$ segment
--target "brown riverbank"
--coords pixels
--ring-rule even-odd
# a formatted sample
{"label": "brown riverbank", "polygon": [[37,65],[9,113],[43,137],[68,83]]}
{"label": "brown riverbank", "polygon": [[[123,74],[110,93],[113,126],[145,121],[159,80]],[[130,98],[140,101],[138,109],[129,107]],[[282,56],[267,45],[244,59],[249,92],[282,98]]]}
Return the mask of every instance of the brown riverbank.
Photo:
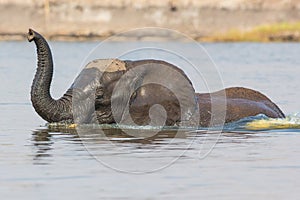
{"label": "brown riverbank", "polygon": [[[161,0],[145,1],[147,0],[119,0],[109,1],[75,0],[71,1],[65,0],[47,0],[43,1],[31,0],[0,0],[0,40],[24,40],[27,31],[29,27],[33,28],[45,35],[50,39],[55,40],[100,40],[115,34],[137,28],[148,27],[159,27],[172,29],[183,33],[195,39],[202,41],[261,41],[279,41],[299,41],[300,26],[296,23],[300,21],[300,2],[296,0],[284,1],[286,0],[228,0],[224,1],[210,0],[188,0],[184,1],[174,0],[165,1]],[[260,27],[270,25],[273,27],[264,34],[261,28],[259,35],[253,37],[253,31]],[[130,38],[120,38],[123,39],[142,39],[147,36],[140,36],[135,37],[131,35]],[[289,24],[289,28],[285,29],[282,23]],[[246,37],[249,32],[252,34],[251,38]],[[282,29],[275,28],[278,24]],[[168,37],[162,34],[162,38]]]}

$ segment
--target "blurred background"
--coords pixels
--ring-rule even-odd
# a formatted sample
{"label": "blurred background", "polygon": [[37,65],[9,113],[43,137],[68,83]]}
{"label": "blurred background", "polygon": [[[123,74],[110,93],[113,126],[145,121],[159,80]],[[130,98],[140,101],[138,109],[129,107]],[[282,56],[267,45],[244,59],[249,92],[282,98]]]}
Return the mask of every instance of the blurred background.
{"label": "blurred background", "polygon": [[29,27],[33,28],[46,35],[48,39],[57,40],[98,40],[120,32],[129,30],[135,28],[150,27],[163,27],[177,30],[188,35],[194,39],[201,41],[300,41],[300,0],[154,0],[150,1],[146,0],[104,0],[100,1],[84,0],[0,0],[0,40],[24,40],[26,31]]}

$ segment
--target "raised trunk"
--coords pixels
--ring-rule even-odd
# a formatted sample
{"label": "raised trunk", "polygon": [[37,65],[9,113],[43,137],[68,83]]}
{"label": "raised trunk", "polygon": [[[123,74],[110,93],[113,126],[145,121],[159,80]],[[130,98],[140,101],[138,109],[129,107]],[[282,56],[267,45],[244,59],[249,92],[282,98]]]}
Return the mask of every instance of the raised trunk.
{"label": "raised trunk", "polygon": [[50,87],[52,79],[53,71],[53,64],[51,51],[48,45],[46,40],[38,33],[30,29],[29,28],[28,37],[28,42],[34,41],[36,45],[38,58],[37,69],[32,85],[31,90],[31,100],[34,107],[37,113],[44,119],[49,122],[72,122],[72,104],[71,102],[72,98],[72,94],[70,90],[61,98],[57,100],[53,99],[50,94]]}

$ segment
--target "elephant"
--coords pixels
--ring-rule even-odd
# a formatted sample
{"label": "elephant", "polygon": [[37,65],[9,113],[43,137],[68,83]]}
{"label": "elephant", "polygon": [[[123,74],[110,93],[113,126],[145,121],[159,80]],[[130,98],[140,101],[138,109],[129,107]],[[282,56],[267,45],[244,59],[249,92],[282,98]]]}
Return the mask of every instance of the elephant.
{"label": "elephant", "polygon": [[[113,123],[134,124],[142,126],[151,125],[174,126],[178,125],[182,123],[194,126],[200,126],[207,127],[211,125],[212,115],[212,107],[216,108],[214,113],[224,113],[224,123],[236,121],[245,117],[263,114],[271,118],[285,118],[284,114],[277,105],[264,95],[257,91],[251,89],[240,87],[227,88],[213,93],[196,93],[192,83],[182,69],[166,61],[149,59],[132,61],[133,60],[105,59],[100,59],[94,60],[87,64],[71,86],[61,98],[57,99],[52,98],[50,92],[50,86],[52,81],[53,71],[53,62],[50,48],[45,38],[36,31],[29,29],[27,37],[29,42],[34,41],[37,49],[37,70],[31,88],[31,98],[32,104],[36,112],[45,120],[50,123],[56,122],[65,123],[90,123],[111,124]],[[224,109],[217,105],[225,104]]]}

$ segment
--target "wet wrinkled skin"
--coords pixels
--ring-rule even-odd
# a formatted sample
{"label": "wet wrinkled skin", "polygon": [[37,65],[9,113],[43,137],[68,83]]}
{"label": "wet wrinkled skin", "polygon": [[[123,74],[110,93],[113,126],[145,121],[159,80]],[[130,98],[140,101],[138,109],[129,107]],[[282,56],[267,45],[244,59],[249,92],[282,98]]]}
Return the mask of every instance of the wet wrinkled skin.
{"label": "wet wrinkled skin", "polygon": [[[193,126],[210,126],[212,117],[212,104],[215,106],[214,115],[225,112],[225,123],[235,121],[245,117],[263,114],[272,118],[283,118],[284,114],[272,101],[262,94],[257,91],[240,87],[228,88],[222,91],[211,93],[200,94],[196,93],[191,82],[181,69],[165,61],[155,60],[125,61],[106,59],[92,61],[86,67],[78,76],[68,91],[58,100],[53,99],[50,94],[50,88],[53,72],[53,63],[51,51],[46,40],[38,33],[30,29],[28,35],[28,40],[36,42],[38,61],[36,74],[31,87],[31,101],[37,113],[44,119],[49,122],[76,123],[129,123],[127,118],[132,118],[133,123],[139,125],[170,125],[168,126],[177,125],[184,121]],[[155,107],[155,117],[151,119],[151,109]],[[225,111],[223,106],[218,107],[218,102],[221,106],[225,99]],[[128,106],[128,115],[126,115],[126,106]],[[221,94],[225,92],[226,97]],[[162,84],[155,84],[156,81]],[[156,105],[161,105],[163,109]],[[150,82],[155,79],[154,83]]]}

